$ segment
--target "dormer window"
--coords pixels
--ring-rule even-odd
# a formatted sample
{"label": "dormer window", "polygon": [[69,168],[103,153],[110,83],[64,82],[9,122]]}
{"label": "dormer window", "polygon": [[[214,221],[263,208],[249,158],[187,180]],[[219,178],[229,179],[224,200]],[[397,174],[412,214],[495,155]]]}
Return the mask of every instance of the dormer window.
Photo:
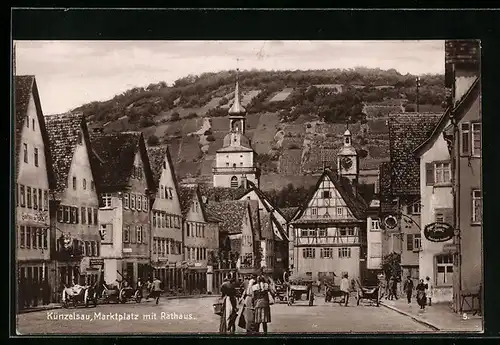
{"label": "dormer window", "polygon": [[77,143],[81,145],[82,143],[82,133],[81,131],[77,131]]}
{"label": "dormer window", "polygon": [[167,169],[167,164],[165,160],[163,162],[163,169]]}

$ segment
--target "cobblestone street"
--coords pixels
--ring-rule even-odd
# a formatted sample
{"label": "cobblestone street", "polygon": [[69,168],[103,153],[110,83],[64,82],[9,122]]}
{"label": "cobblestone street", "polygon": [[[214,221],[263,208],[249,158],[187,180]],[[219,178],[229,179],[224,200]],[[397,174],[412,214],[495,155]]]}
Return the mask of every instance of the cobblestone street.
{"label": "cobblestone street", "polygon": [[[18,334],[65,334],[86,333],[91,334],[138,333],[212,333],[218,331],[219,319],[211,310],[215,297],[172,300],[162,300],[158,306],[151,301],[138,304],[132,303],[124,305],[99,305],[95,308],[62,309],[34,312],[18,315],[17,320]],[[269,333],[314,333],[318,332],[339,333],[363,333],[380,332],[384,333],[433,332],[433,330],[407,317],[387,308],[365,305],[355,306],[355,300],[350,306],[346,307],[331,303],[326,304],[319,298],[312,307],[307,306],[305,301],[296,305],[276,304],[272,306],[272,321],[269,325]],[[117,313],[114,319],[103,320],[108,316]],[[124,319],[120,321],[116,319],[121,315]],[[127,320],[134,315],[136,319]],[[244,333],[239,328],[237,333]]]}

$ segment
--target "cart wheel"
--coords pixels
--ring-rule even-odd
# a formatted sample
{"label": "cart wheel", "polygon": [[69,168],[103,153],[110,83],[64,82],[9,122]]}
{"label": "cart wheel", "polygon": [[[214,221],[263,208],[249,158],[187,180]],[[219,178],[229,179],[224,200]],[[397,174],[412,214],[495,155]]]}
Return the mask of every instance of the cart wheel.
{"label": "cart wheel", "polygon": [[136,291],[135,296],[134,296],[137,303],[140,303],[142,298],[139,292],[140,291]]}

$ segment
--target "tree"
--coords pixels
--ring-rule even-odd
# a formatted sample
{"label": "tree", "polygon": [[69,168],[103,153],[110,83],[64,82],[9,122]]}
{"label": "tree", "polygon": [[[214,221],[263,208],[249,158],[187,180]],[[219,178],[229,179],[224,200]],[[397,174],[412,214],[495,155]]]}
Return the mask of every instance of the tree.
{"label": "tree", "polygon": [[157,136],[153,135],[149,137],[147,143],[150,146],[157,146],[159,143],[159,138]]}
{"label": "tree", "polygon": [[361,149],[359,150],[358,151],[358,155],[360,159],[366,158],[368,156],[368,152],[366,150],[362,149]]}
{"label": "tree", "polygon": [[401,255],[397,253],[394,252],[384,256],[382,260],[382,269],[384,272],[388,280],[391,277],[395,277],[396,280],[400,280],[402,272],[401,267]]}

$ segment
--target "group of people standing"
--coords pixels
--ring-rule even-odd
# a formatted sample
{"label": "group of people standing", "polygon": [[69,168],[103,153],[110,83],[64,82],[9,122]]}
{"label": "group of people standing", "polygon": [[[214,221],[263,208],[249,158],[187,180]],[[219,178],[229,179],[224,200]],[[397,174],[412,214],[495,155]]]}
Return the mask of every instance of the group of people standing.
{"label": "group of people standing", "polygon": [[[222,311],[220,317],[220,322],[219,333],[235,333],[236,327],[236,320],[239,320],[237,326],[246,330],[246,332],[251,334],[260,332],[262,324],[262,332],[267,335],[267,324],[271,322],[271,310],[270,306],[274,303],[275,291],[274,285],[271,279],[260,272],[254,272],[251,277],[246,277],[242,283],[237,283],[233,274],[227,275],[221,287],[222,301]],[[238,296],[237,289],[242,289],[241,296]],[[240,314],[238,315],[239,305],[242,305]]]}
{"label": "group of people standing", "polygon": [[[432,305],[433,287],[430,280],[430,277],[426,277],[424,282],[424,279],[420,279],[418,283],[415,288],[413,281],[409,275],[403,284],[403,290],[407,298],[408,304],[411,304],[412,297],[415,290],[416,292],[416,300],[421,309],[424,309],[427,304],[430,306]],[[391,277],[388,283],[388,293],[386,299],[392,300],[394,299],[398,300],[397,291],[397,282],[395,278]]]}

